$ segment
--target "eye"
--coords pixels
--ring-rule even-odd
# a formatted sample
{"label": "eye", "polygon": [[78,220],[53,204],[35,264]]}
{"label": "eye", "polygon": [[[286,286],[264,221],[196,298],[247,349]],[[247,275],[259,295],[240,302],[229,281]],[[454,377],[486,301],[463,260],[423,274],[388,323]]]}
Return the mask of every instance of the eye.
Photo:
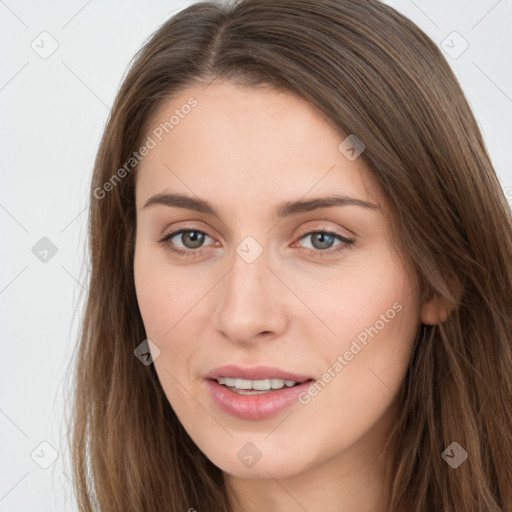
{"label": "eye", "polygon": [[[354,244],[354,240],[348,238],[334,231],[322,230],[310,231],[304,234],[300,237],[300,241],[309,238],[311,241],[312,248],[305,247],[307,253],[311,256],[318,257],[329,256],[344,250],[351,245]],[[338,245],[333,245],[336,240],[340,242]],[[334,250],[330,248],[335,247]]]}
{"label": "eye", "polygon": [[[191,229],[183,228],[166,235],[159,242],[163,244],[165,248],[173,252],[184,255],[196,255],[202,251],[196,249],[202,249],[203,244],[207,238],[214,240],[206,232],[196,229]],[[179,243],[182,244],[180,249]],[[176,238],[176,242],[172,240]]]}
{"label": "eye", "polygon": [[[182,228],[166,235],[159,241],[168,251],[185,256],[196,256],[202,253],[204,249],[204,245],[207,239],[215,240],[205,232],[201,230],[193,228]],[[310,256],[317,257],[331,256],[345,249],[354,244],[354,240],[348,238],[336,232],[327,230],[318,230],[304,233],[300,236],[299,240],[310,238],[313,248],[304,247],[305,252]],[[337,239],[340,243],[333,245]]]}

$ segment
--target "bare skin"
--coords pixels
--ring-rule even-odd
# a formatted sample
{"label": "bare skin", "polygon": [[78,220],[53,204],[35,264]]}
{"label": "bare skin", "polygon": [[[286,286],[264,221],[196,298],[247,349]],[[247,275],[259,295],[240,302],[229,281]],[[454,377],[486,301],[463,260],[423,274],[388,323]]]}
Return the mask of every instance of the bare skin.
{"label": "bare skin", "polygon": [[[134,270],[138,300],[147,335],[161,351],[154,364],[165,394],[187,432],[204,454],[224,471],[232,497],[238,500],[240,512],[351,511],[385,512],[391,480],[382,449],[398,413],[395,398],[407,370],[419,322],[436,323],[443,314],[431,303],[420,304],[416,281],[390,242],[387,208],[377,182],[362,157],[351,161],[338,148],[345,136],[301,98],[289,93],[243,87],[225,82],[215,82],[207,87],[190,87],[162,107],[152,122],[156,128],[193,96],[198,104],[145,156],[138,170],[136,190],[137,228]],[[204,379],[206,373],[229,362],[244,366],[271,365],[293,372],[311,375],[325,383],[319,392],[271,418],[256,420],[239,419],[221,410],[211,398]],[[300,212],[278,219],[274,210],[284,201],[306,200],[336,194],[358,199],[377,207],[346,204]],[[218,210],[219,216],[164,204],[145,205],[152,196],[172,192],[206,200]],[[262,458],[250,468],[236,455],[249,442],[256,446]],[[250,264],[235,249],[252,236],[248,251],[263,250]],[[371,327],[373,332],[355,353],[353,342]],[[189,229],[162,243],[163,237],[181,229]],[[325,231],[335,234],[322,240],[312,234]],[[197,231],[204,232],[202,245],[197,245]],[[170,246],[186,251],[187,256],[170,251]]]}

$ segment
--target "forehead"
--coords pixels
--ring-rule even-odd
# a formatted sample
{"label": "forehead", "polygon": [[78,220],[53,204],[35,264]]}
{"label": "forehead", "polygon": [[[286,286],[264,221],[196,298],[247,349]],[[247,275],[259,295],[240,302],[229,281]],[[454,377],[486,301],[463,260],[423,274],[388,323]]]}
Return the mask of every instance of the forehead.
{"label": "forehead", "polygon": [[338,147],[347,136],[309,103],[293,93],[268,88],[255,88],[224,82],[215,82],[207,86],[188,87],[163,104],[151,120],[146,136],[153,140],[154,146],[142,160],[137,171],[137,199],[139,207],[145,196],[171,188],[206,196],[228,192],[241,194],[249,201],[265,201],[273,197],[283,199],[283,194],[292,197],[331,192],[355,195],[365,200],[379,201],[378,192],[368,166],[361,157],[351,162]]}

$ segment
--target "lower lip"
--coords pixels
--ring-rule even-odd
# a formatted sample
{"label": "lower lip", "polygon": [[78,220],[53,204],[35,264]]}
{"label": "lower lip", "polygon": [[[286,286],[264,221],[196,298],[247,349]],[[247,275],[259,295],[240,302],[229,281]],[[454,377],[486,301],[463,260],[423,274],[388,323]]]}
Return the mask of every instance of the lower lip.
{"label": "lower lip", "polygon": [[298,396],[309,388],[313,381],[311,380],[289,388],[285,387],[281,389],[262,394],[246,395],[239,394],[230,390],[226,387],[220,384],[215,380],[207,379],[206,382],[212,397],[219,408],[226,413],[241,419],[254,420],[260,420],[272,417],[285,410],[298,400]]}

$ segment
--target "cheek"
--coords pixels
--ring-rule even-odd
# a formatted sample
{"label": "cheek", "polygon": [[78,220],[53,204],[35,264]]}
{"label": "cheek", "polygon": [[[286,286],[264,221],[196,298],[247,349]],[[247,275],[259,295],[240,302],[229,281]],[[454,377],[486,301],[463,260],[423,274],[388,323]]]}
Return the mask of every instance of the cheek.
{"label": "cheek", "polygon": [[193,286],[194,279],[202,280],[184,268],[171,268],[165,258],[166,254],[155,256],[155,252],[141,245],[136,247],[134,258],[134,277],[137,299],[147,337],[158,346],[161,355],[155,361],[155,366],[160,378],[167,383],[164,389],[172,390],[176,384],[171,375],[179,378],[189,374],[191,366],[190,362],[199,340],[198,330],[207,315],[199,317],[203,298],[208,288],[207,283],[200,286]]}
{"label": "cheek", "polygon": [[420,320],[419,298],[415,282],[410,280],[407,272],[393,252],[386,250],[376,254],[374,259],[353,267],[350,273],[344,273],[330,283],[329,291],[324,294],[322,314],[326,324],[334,331],[334,335],[326,338],[318,347],[322,351],[326,367],[325,381],[329,379],[329,372],[336,375],[335,384],[329,386],[333,392],[348,392],[356,396],[378,401],[393,394],[398,388],[406,372]]}
{"label": "cheek", "polygon": [[156,267],[148,264],[144,256],[144,251],[136,249],[134,261],[134,277],[137,300],[145,328],[148,338],[159,338],[163,328],[164,320],[167,315],[169,303],[165,287],[162,280],[158,279],[159,273]]}
{"label": "cheek", "polygon": [[178,322],[183,305],[180,306],[179,288],[176,283],[171,287],[172,281],[165,266],[155,258],[149,249],[142,244],[136,244],[134,259],[134,278],[137,300],[147,337],[155,343],[161,351],[165,349],[164,341],[172,331],[174,325]]}
{"label": "cheek", "polygon": [[154,366],[163,389],[169,402],[174,405],[182,403],[183,399],[178,382],[184,382],[189,357],[186,352],[191,344],[176,342],[184,337],[180,329],[186,323],[179,321],[186,316],[186,305],[178,293],[179,285],[172,277],[164,264],[157,262],[146,247],[136,246],[134,258],[134,278],[138,305],[142,318],[146,335],[159,349],[159,356],[154,359]]}
{"label": "cheek", "polygon": [[[338,311],[337,321],[334,325],[337,334],[333,344],[324,348],[329,363],[321,380],[319,396],[316,406],[319,412],[329,410],[336,422],[345,423],[348,417],[359,418],[354,425],[360,421],[369,427],[391,403],[397,392],[406,373],[419,324],[419,300],[415,284],[410,281],[404,269],[392,258],[379,268],[367,267],[366,273],[359,274],[350,292],[340,294],[338,304],[331,306]],[[330,382],[323,387],[323,380]],[[328,407],[335,403],[340,407]]]}
{"label": "cheek", "polygon": [[[338,351],[359,335],[364,340],[366,329],[376,325],[380,338],[402,338],[414,331],[419,319],[419,303],[415,282],[411,281],[408,274],[401,261],[384,242],[380,247],[368,252],[357,254],[333,272],[318,274],[315,279],[305,279],[295,278],[293,286],[297,293],[323,323],[315,322],[323,336],[315,339],[325,339],[327,347],[335,346]],[[329,328],[330,334],[325,329],[325,325]]]}
{"label": "cheek", "polygon": [[152,336],[157,340],[162,340],[170,330],[186,312],[186,305],[184,299],[188,302],[189,293],[184,293],[184,287],[186,283],[181,282],[180,271],[171,273],[165,261],[165,255],[150,249],[143,241],[136,244],[134,258],[134,277],[137,300],[148,338]]}

